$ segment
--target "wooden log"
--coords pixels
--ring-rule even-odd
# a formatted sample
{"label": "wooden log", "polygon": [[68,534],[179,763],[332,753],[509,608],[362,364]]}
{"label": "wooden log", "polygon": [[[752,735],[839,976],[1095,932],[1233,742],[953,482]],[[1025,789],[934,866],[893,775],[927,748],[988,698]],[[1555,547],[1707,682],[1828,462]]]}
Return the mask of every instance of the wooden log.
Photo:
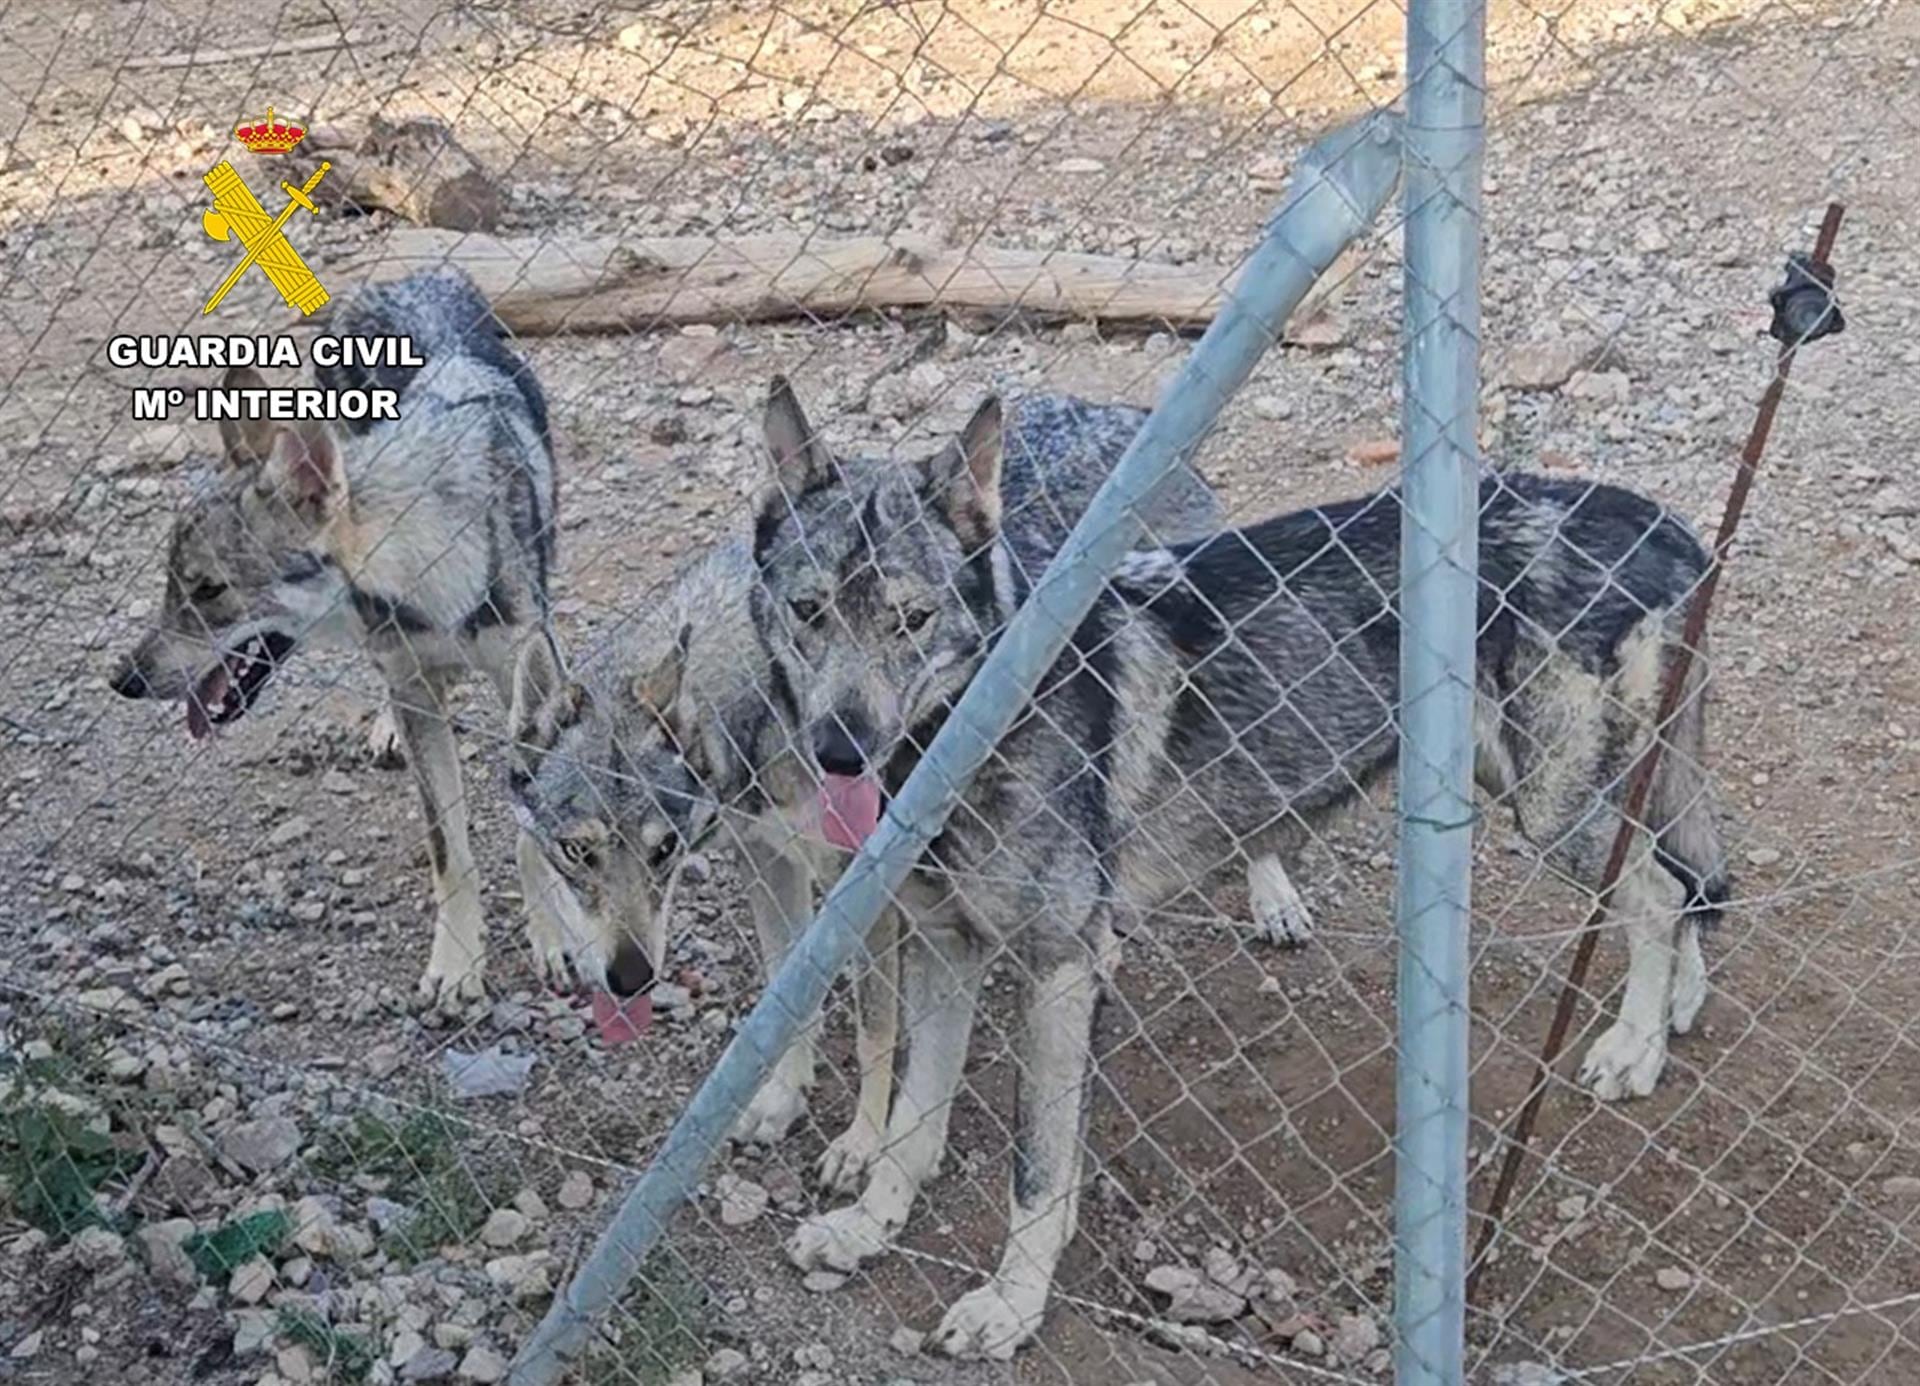
{"label": "wooden log", "polygon": [[[1213,264],[1177,265],[1096,255],[972,245],[953,249],[911,236],[834,239],[788,235],[641,238],[495,237],[400,229],[351,268],[371,279],[393,278],[426,266],[451,263],[467,270],[510,330],[523,335],[618,333],[691,323],[727,323],[796,318],[829,319],[887,309],[932,309],[963,316],[1050,322],[1079,320],[1183,330],[1205,327],[1223,303],[1233,269]],[[1342,258],[1292,319],[1306,323],[1323,311],[1356,262]]]}
{"label": "wooden log", "polygon": [[123,70],[152,70],[223,66],[239,61],[324,51],[355,45],[364,38],[362,31],[350,30],[331,34],[276,40],[263,44],[233,48],[218,48],[159,55],[137,55],[129,58],[122,64]]}
{"label": "wooden log", "polygon": [[320,186],[322,199],[367,210],[386,209],[421,227],[463,231],[486,231],[498,226],[502,201],[499,189],[481,165],[460,145],[447,125],[429,117],[415,117],[395,122],[377,117],[369,121],[317,127],[309,131],[301,151],[334,162],[333,175]]}

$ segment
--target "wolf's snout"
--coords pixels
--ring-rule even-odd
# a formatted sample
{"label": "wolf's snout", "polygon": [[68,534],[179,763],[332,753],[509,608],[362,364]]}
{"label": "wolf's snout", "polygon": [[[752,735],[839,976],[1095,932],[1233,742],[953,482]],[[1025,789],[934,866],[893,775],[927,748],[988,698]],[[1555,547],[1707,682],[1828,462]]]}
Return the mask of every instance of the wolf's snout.
{"label": "wolf's snout", "polygon": [[144,670],[137,661],[127,658],[122,660],[110,680],[110,686],[115,693],[128,699],[141,699],[151,695],[152,687]]}
{"label": "wolf's snout", "polygon": [[653,966],[644,949],[632,940],[624,939],[619,944],[608,970],[608,986],[618,997],[627,998],[641,995],[650,992],[656,979]]}
{"label": "wolf's snout", "polygon": [[636,1040],[650,1027],[653,1014],[652,988],[656,979],[653,967],[642,948],[630,939],[622,939],[606,972],[606,990],[595,990],[590,1004],[595,1027],[603,1043],[610,1047]]}
{"label": "wolf's snout", "polygon": [[815,724],[812,740],[814,756],[821,769],[829,774],[853,777],[863,775],[867,761],[860,743],[865,737],[864,719],[842,713]]}

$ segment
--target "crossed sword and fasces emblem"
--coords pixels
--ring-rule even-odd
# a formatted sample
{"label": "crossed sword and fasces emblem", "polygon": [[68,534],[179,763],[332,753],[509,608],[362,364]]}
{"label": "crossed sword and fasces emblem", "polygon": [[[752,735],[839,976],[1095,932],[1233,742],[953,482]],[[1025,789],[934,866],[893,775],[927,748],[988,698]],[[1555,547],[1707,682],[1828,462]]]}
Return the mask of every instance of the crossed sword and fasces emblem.
{"label": "crossed sword and fasces emblem", "polygon": [[280,186],[291,199],[278,215],[271,218],[229,162],[223,160],[202,177],[214,197],[214,207],[203,212],[202,228],[214,240],[225,241],[236,234],[247,253],[215,291],[202,311],[209,315],[256,262],[289,306],[308,316],[329,301],[329,295],[284,234],[284,226],[298,207],[312,214],[318,213],[311,196],[332,165],[323,161],[302,188],[283,181]]}

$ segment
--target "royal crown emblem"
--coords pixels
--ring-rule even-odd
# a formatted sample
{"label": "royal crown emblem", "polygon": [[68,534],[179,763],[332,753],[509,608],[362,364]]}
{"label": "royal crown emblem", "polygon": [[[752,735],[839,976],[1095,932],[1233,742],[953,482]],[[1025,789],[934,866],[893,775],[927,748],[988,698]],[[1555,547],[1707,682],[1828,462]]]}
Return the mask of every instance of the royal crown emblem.
{"label": "royal crown emblem", "polygon": [[238,125],[235,129],[236,138],[255,154],[284,154],[289,152],[305,137],[305,127],[275,123],[273,107],[269,106],[264,120],[254,125]]}

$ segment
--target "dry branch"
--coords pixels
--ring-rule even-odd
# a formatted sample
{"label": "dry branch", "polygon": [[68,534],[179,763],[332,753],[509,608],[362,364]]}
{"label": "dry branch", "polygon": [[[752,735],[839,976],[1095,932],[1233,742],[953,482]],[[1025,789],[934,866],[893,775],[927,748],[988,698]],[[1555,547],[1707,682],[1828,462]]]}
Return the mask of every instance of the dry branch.
{"label": "dry branch", "polygon": [[319,189],[322,199],[366,209],[386,209],[418,225],[461,231],[487,231],[498,225],[501,203],[500,190],[479,163],[459,143],[448,126],[437,120],[420,116],[396,122],[376,117],[369,121],[319,127],[309,131],[304,150],[334,163],[334,175]]}
{"label": "dry branch", "polygon": [[[801,318],[829,319],[885,309],[937,309],[965,317],[1015,317],[1037,321],[1093,320],[1180,329],[1203,327],[1221,307],[1233,269],[1211,264],[1176,265],[1095,255],[979,246],[947,248],[910,236],[837,240],[789,235],[623,239],[509,238],[402,230],[356,267],[372,279],[392,278],[434,264],[453,263],[468,271],[508,328],[522,335],[623,332],[668,325]],[[1304,324],[1324,310],[1357,261],[1341,258],[1293,319]]]}

